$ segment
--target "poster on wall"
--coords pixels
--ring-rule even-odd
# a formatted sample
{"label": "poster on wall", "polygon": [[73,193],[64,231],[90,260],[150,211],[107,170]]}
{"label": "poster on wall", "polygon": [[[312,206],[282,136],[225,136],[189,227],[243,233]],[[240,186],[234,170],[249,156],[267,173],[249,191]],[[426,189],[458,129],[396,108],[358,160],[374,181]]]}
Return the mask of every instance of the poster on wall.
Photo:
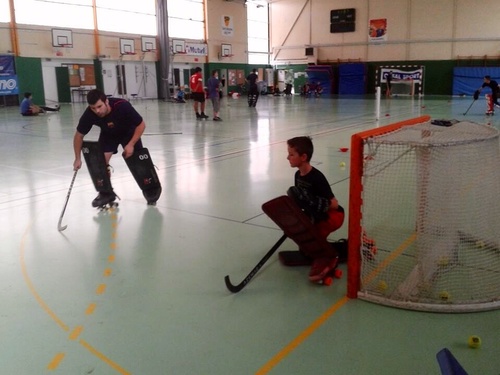
{"label": "poster on wall", "polygon": [[222,35],[225,36],[232,37],[234,32],[233,21],[233,20],[232,16],[224,15],[220,17],[222,18],[221,19]]}
{"label": "poster on wall", "polygon": [[235,86],[236,84],[236,70],[230,69],[228,71],[228,81],[230,86]]}
{"label": "poster on wall", "polygon": [[387,41],[387,19],[372,19],[369,23],[369,42]]}

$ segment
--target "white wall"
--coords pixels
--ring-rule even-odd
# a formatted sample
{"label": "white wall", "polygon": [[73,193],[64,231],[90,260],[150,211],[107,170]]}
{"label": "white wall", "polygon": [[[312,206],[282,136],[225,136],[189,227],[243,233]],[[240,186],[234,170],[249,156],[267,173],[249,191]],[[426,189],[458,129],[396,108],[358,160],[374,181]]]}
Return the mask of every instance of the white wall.
{"label": "white wall", "polygon": [[[318,59],[324,61],[359,59],[363,61],[375,61],[448,60],[463,56],[496,56],[500,54],[500,40],[498,36],[498,15],[500,15],[500,2],[491,0],[338,0],[333,2],[328,0],[280,0],[271,3],[271,45],[273,49],[273,57],[283,62],[305,60],[305,46],[315,46]],[[333,34],[329,31],[331,9],[356,8],[356,32]],[[388,24],[387,41],[375,44],[368,40],[369,20],[385,18]]]}

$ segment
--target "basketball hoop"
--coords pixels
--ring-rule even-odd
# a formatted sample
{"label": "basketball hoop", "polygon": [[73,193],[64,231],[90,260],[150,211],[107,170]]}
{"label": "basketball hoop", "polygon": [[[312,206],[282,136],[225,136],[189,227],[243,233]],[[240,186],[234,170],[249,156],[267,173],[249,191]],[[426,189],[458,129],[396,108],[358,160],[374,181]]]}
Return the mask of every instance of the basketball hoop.
{"label": "basketball hoop", "polygon": [[136,52],[122,52],[121,55],[122,59],[125,56],[132,56],[136,55]]}
{"label": "basketball hoop", "polygon": [[59,57],[62,57],[64,55],[62,50],[61,49],[61,48],[65,48],[67,52],[68,50],[68,49],[73,47],[73,45],[71,44],[61,44],[57,46],[55,50],[55,55]]}

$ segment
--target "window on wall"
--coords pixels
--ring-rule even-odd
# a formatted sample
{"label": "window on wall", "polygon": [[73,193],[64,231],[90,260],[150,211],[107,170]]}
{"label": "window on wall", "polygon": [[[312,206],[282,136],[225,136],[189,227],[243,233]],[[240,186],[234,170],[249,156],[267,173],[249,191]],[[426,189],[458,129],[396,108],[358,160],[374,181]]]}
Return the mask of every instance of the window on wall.
{"label": "window on wall", "polygon": [[155,0],[96,0],[97,20],[97,25],[99,30],[132,34],[153,35],[157,35],[156,20],[156,7]]}
{"label": "window on wall", "polygon": [[[92,0],[53,0],[49,1],[43,0],[14,0],[16,23],[21,24],[53,26],[73,28],[89,29],[93,29],[93,23]],[[10,12],[7,7],[7,14]]]}
{"label": "window on wall", "polygon": [[175,0],[167,2],[168,8],[169,26],[168,24],[169,33],[169,37],[186,39],[205,40],[204,9],[203,0]]}
{"label": "window on wall", "polygon": [[268,4],[265,2],[254,1],[247,3],[247,16],[248,38],[248,64],[269,64],[269,25]]}
{"label": "window on wall", "polygon": [[10,22],[10,18],[9,1],[7,0],[0,0],[0,22],[2,22],[6,23]]}

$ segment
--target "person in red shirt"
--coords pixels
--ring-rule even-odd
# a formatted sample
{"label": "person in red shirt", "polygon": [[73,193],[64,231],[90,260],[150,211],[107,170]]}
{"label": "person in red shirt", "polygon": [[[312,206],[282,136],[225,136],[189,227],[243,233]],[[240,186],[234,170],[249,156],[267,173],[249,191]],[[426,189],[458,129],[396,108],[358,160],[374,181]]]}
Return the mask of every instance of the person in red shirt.
{"label": "person in red shirt", "polygon": [[[200,67],[196,67],[195,72],[190,78],[190,86],[192,94],[192,97],[194,101],[193,107],[196,114],[196,119],[201,120],[209,117],[204,113],[205,105],[205,92],[203,84],[202,70]],[[199,113],[198,109],[200,105],[201,113]]]}

